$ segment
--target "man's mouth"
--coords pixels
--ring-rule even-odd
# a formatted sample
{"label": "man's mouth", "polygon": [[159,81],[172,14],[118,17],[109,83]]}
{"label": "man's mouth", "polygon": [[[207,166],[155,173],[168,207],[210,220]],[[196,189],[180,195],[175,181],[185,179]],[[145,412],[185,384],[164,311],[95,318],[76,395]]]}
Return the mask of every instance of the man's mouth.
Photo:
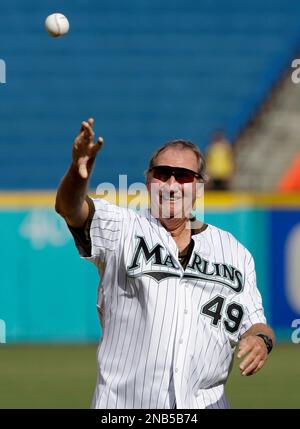
{"label": "man's mouth", "polygon": [[165,192],[160,194],[160,199],[161,201],[170,202],[175,202],[182,199],[182,194],[180,193],[173,193]]}

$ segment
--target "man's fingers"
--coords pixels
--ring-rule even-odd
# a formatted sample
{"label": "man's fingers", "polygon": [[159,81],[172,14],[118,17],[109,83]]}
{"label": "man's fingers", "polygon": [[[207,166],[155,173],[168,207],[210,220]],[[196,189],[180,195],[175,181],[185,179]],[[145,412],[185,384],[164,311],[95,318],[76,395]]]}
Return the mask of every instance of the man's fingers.
{"label": "man's fingers", "polygon": [[80,140],[81,141],[89,142],[91,137],[89,129],[90,125],[87,122],[83,121],[81,125],[80,131],[76,139]]}
{"label": "man's fingers", "polygon": [[257,372],[264,364],[267,358],[267,351],[264,342],[259,337],[255,336],[250,336],[240,341],[239,350],[237,357],[242,359],[239,367],[243,376],[251,375]]}
{"label": "man's fingers", "polygon": [[88,121],[89,125],[93,128],[94,123],[94,119],[93,118],[89,118]]}
{"label": "man's fingers", "polygon": [[265,361],[263,360],[262,359],[252,373],[254,374],[258,372],[264,365]]}
{"label": "man's fingers", "polygon": [[75,144],[77,148],[78,144],[79,142],[80,144],[80,142],[83,138],[85,133],[83,129],[81,132],[80,130],[80,132],[75,139]]}
{"label": "man's fingers", "polygon": [[102,146],[103,145],[104,141],[102,137],[99,137],[97,141],[94,146],[94,152],[97,153],[100,149]]}
{"label": "man's fingers", "polygon": [[256,356],[256,355],[253,351],[246,356],[240,364],[239,367],[241,371],[244,371],[254,360]]}
{"label": "man's fingers", "polygon": [[74,142],[73,150],[73,158],[78,165],[79,171],[80,176],[84,179],[88,178],[89,172],[88,174],[87,164],[89,159],[93,160],[96,156],[97,152],[99,151],[103,144],[103,138],[100,136],[94,145],[94,131],[93,129],[94,119],[89,117],[88,121],[83,121],[81,129]]}
{"label": "man's fingers", "polygon": [[78,170],[79,174],[83,179],[87,179],[89,175],[89,170],[93,163],[97,153],[100,149],[103,144],[103,138],[99,137],[96,143],[94,145],[94,129],[93,131],[94,119],[90,118],[86,121],[82,122],[80,131],[76,138],[74,142],[73,151],[73,160],[78,166]]}
{"label": "man's fingers", "polygon": [[241,344],[237,356],[239,359],[244,357],[252,348],[252,345],[248,343]]}
{"label": "man's fingers", "polygon": [[248,364],[242,372],[242,375],[245,376],[252,374],[257,368],[260,362],[261,362],[259,358],[257,358],[252,361],[252,362]]}
{"label": "man's fingers", "polygon": [[83,120],[82,125],[85,137],[88,139],[90,139],[94,138],[94,132],[92,127],[90,123]]}
{"label": "man's fingers", "polygon": [[93,128],[94,123],[94,119],[92,118],[90,118],[86,121],[82,121],[80,129],[79,133],[80,132],[81,132],[85,129],[85,125],[83,124],[88,124]]}
{"label": "man's fingers", "polygon": [[86,133],[88,135],[92,137],[94,136],[94,132],[92,127],[89,122],[83,121],[82,124],[83,125],[83,129]]}
{"label": "man's fingers", "polygon": [[[79,153],[81,145],[83,144],[83,152],[90,157],[95,157],[97,153],[101,148],[104,142],[102,137],[99,137],[96,143],[91,142],[90,140],[86,141],[84,133],[84,131],[82,131],[76,138],[74,142],[74,149]],[[82,149],[81,152],[82,154]]]}

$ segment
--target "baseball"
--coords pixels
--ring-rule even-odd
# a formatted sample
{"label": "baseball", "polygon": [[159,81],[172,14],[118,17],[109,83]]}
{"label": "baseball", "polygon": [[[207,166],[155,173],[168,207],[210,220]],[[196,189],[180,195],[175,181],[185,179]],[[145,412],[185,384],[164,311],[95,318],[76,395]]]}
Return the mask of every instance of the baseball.
{"label": "baseball", "polygon": [[53,37],[58,37],[66,34],[69,30],[69,22],[68,20],[63,14],[59,13],[53,13],[46,18],[45,23],[45,28],[49,35]]}

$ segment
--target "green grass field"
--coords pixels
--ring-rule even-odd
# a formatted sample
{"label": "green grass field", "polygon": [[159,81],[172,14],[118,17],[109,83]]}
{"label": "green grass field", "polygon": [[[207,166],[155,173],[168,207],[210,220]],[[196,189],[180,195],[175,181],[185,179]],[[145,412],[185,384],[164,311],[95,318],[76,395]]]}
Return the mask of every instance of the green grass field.
{"label": "green grass field", "polygon": [[[0,345],[0,408],[89,408],[93,392],[96,375],[96,351],[97,345],[60,345],[16,346]],[[236,361],[227,385],[227,392],[232,408],[300,408],[300,345],[284,344],[276,347],[270,356],[267,366],[257,375],[249,377],[240,376],[237,362]]]}

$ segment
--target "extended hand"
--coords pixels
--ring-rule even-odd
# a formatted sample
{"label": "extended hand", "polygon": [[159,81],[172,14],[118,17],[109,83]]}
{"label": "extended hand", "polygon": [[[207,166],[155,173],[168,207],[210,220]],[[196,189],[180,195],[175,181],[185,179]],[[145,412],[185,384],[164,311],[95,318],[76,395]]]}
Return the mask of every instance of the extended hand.
{"label": "extended hand", "polygon": [[103,144],[103,138],[99,137],[96,143],[94,145],[94,138],[95,134],[93,128],[94,122],[94,118],[89,118],[87,122],[83,120],[81,128],[79,133],[75,139],[73,146],[73,163],[78,169],[79,174],[83,179],[87,179],[89,176],[95,159],[98,152]]}
{"label": "extended hand", "polygon": [[262,368],[266,361],[268,356],[267,349],[263,339],[258,336],[254,335],[249,335],[241,340],[239,344],[239,349],[237,357],[243,359],[240,365],[241,374],[249,376],[254,374]]}

